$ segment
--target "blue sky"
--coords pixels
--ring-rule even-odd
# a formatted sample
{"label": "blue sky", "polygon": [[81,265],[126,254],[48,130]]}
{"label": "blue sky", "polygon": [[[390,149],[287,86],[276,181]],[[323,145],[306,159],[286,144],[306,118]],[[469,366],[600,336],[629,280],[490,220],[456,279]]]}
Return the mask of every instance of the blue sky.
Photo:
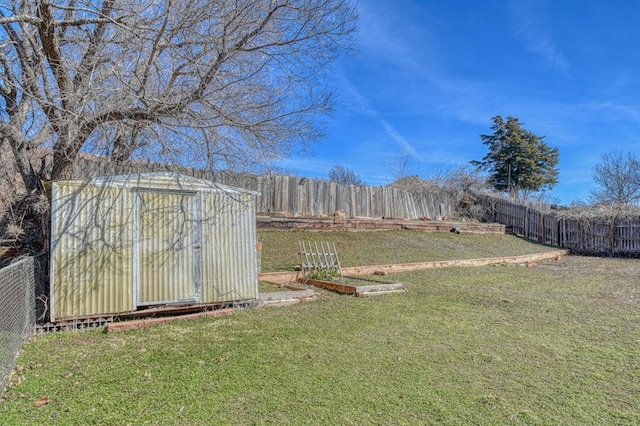
{"label": "blue sky", "polygon": [[496,115],[517,117],[525,128],[545,138],[546,144],[559,148],[559,183],[548,195],[552,201],[564,204],[587,199],[592,183],[592,168],[606,152],[617,151],[640,152],[640,1],[632,0],[482,0],[359,0],[358,55],[339,59],[333,68],[330,82],[338,95],[334,114],[328,118],[327,136],[323,142],[312,147],[313,156],[287,158],[281,166],[301,176],[325,178],[333,164],[349,166],[369,185],[386,185],[392,181],[390,161],[406,153],[412,154],[412,173],[426,177],[482,159],[486,152],[479,135],[490,133],[491,118]]}

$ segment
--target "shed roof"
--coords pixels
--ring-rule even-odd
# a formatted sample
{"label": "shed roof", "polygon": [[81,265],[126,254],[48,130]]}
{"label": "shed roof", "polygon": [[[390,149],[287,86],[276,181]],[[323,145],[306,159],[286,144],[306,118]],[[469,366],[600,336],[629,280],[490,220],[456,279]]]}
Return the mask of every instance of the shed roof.
{"label": "shed roof", "polygon": [[164,189],[170,188],[173,189],[196,190],[210,192],[218,192],[259,195],[259,192],[214,182],[185,175],[173,172],[153,172],[149,173],[140,173],[125,175],[116,175],[96,177],[87,179],[76,179],[65,182],[77,182],[82,184],[103,187]]}

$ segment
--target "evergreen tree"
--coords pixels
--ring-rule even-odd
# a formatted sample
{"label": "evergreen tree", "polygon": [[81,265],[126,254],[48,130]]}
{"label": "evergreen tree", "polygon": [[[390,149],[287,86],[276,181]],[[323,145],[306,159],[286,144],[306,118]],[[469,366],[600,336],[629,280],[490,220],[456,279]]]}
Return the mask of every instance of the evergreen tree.
{"label": "evergreen tree", "polygon": [[486,170],[489,174],[488,181],[496,190],[508,192],[510,196],[526,198],[530,192],[544,191],[553,187],[558,181],[558,171],[557,166],[559,154],[558,149],[547,145],[544,141],[544,136],[538,136],[522,127],[517,118],[507,117],[506,122],[500,115],[493,117],[492,134],[488,135],[481,135],[482,143],[488,147],[489,151],[482,161],[474,161],[470,162],[480,170]]}

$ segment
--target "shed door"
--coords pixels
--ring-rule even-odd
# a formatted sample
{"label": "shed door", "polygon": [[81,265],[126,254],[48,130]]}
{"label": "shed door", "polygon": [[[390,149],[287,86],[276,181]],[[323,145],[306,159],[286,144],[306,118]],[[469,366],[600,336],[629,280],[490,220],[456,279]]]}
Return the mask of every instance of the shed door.
{"label": "shed door", "polygon": [[195,194],[189,193],[150,191],[139,190],[138,195],[138,244],[136,249],[138,266],[137,293],[137,305],[147,305],[198,301],[197,268],[199,260],[198,231],[195,203]]}

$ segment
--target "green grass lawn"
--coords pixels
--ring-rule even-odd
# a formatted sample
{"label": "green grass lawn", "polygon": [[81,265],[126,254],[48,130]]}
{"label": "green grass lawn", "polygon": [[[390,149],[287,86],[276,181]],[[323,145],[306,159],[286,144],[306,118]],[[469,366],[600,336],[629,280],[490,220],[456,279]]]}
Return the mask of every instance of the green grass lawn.
{"label": "green grass lawn", "polygon": [[258,231],[258,239],[263,243],[262,262],[262,271],[267,272],[292,270],[300,264],[299,247],[299,240],[335,243],[342,266],[358,266],[463,259],[524,255],[558,249],[557,248],[529,242],[511,235],[499,234],[475,234],[429,233],[418,231],[397,230],[393,231],[359,232],[318,232],[296,231],[292,232],[272,231]]}
{"label": "green grass lawn", "polygon": [[[436,269],[384,276],[406,284],[408,293],[370,298],[356,298],[318,290],[316,300],[283,308],[246,309],[233,316],[174,323],[149,329],[111,334],[94,331],[45,335],[26,344],[18,360],[17,373],[0,406],[0,425],[83,424],[162,424],[178,425],[241,424],[312,425],[443,424],[447,425],[544,424],[640,424],[640,306],[639,261],[574,257],[567,257],[530,268],[514,265]],[[46,397],[51,402],[36,408],[34,401]]]}
{"label": "green grass lawn", "polygon": [[258,284],[258,293],[282,292],[291,290],[286,287],[282,287],[275,284],[263,281],[259,281]]}

